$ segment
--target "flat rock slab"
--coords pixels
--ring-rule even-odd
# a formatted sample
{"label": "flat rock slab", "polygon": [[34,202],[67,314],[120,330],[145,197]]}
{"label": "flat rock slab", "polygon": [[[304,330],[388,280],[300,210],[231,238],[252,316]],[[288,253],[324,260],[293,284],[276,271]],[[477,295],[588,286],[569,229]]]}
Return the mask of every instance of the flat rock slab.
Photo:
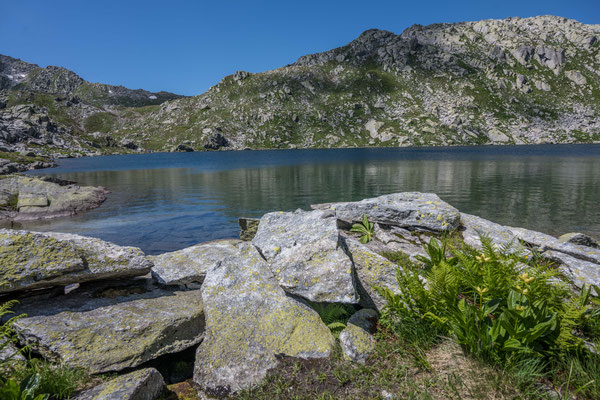
{"label": "flat rock slab", "polygon": [[368,247],[353,239],[348,238],[345,241],[346,248],[352,259],[357,280],[357,289],[360,299],[360,306],[368,308],[373,308],[381,312],[387,303],[385,299],[377,292],[376,287],[380,287],[388,289],[394,293],[399,293],[399,287],[397,283],[396,272],[399,266],[369,249]]}
{"label": "flat rock slab", "polygon": [[192,246],[184,249],[155,256],[150,258],[154,264],[152,268],[152,275],[160,284],[169,285],[180,285],[187,286],[195,284],[200,284],[204,281],[207,271],[215,267],[226,258],[239,252],[237,245],[242,242],[239,240],[221,240]]}
{"label": "flat rock slab", "polygon": [[376,341],[373,335],[375,331],[378,315],[377,311],[370,309],[361,309],[352,315],[348,321],[346,326],[340,334],[340,343],[345,359],[361,363],[365,363],[366,359],[374,350],[376,345]]}
{"label": "flat rock slab", "polygon": [[436,195],[432,193],[405,192],[386,195],[374,198],[366,199],[356,202],[330,203],[326,204],[312,205],[312,209],[329,210],[334,211],[337,218],[349,224],[361,222],[362,214],[366,215],[370,222],[376,222],[381,224],[420,230],[438,232],[451,231],[459,227],[460,221],[460,214],[457,209],[442,200]]}
{"label": "flat rock slab", "polygon": [[561,273],[571,279],[573,283],[576,287],[581,288],[584,284],[588,286],[593,285],[600,287],[600,265],[583,260],[578,259],[567,254],[552,250],[548,250],[542,253],[542,256],[555,262],[561,264],[560,269]]}
{"label": "flat rock slab", "polygon": [[63,185],[37,178],[17,175],[0,178],[0,210],[0,220],[7,219],[18,221],[53,218],[72,215],[98,207],[106,198],[108,192],[105,188],[99,187],[80,186],[73,184],[67,184]]}
{"label": "flat rock slab", "polygon": [[74,397],[74,400],[156,400],[162,395],[166,388],[164,380],[161,374],[155,368],[146,368],[120,376],[86,391]]}
{"label": "flat rock slab", "polygon": [[268,371],[278,365],[277,355],[305,358],[321,358],[330,356],[335,340],[316,312],[304,304],[290,297],[279,287],[277,279],[253,245],[244,242],[240,255],[229,257],[217,268],[209,271],[201,288],[206,318],[206,336],[197,350],[194,376],[194,380],[208,395],[221,397],[259,383],[264,379]]}
{"label": "flat rock slab", "polygon": [[480,217],[468,214],[461,213],[461,223],[463,227],[462,235],[465,242],[467,244],[474,247],[481,247],[481,242],[480,237],[483,235],[489,237],[496,246],[519,246],[519,240],[509,228]]}
{"label": "flat rock slab", "polygon": [[295,212],[277,212],[265,214],[261,219],[257,232],[252,242],[259,250],[277,277],[281,287],[288,292],[315,302],[357,303],[357,299],[352,280],[352,263],[340,245],[341,242],[336,220],[332,213],[318,210],[309,212],[299,210]]}
{"label": "flat rock slab", "polygon": [[48,359],[64,363],[70,366],[83,368],[92,373],[115,371],[137,366],[147,361],[165,354],[178,352],[195,345],[202,340],[204,329],[204,315],[200,291],[169,291],[143,286],[110,289],[102,292],[82,292],[78,290],[68,295],[54,296],[47,295],[23,300],[14,310],[17,314],[26,313],[29,317],[20,319],[13,325],[22,345],[29,345],[31,349]]}
{"label": "flat rock slab", "polygon": [[0,293],[22,290],[64,285],[102,279],[131,277],[147,274],[152,266],[152,262],[146,258],[140,249],[132,247],[123,247],[97,239],[72,234],[58,233],[42,233],[4,229],[0,230]]}

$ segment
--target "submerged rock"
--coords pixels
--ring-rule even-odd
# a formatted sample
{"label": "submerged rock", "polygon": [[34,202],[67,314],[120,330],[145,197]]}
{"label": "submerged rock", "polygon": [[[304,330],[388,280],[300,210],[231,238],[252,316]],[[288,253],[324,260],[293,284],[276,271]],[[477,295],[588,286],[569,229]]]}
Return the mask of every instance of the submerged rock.
{"label": "submerged rock", "polygon": [[335,217],[330,213],[318,210],[309,212],[299,210],[292,213],[277,212],[265,214],[261,219],[257,232],[252,242],[259,250],[277,277],[280,285],[288,292],[316,302],[330,302],[353,303],[357,301],[352,280],[352,263],[340,245],[340,238]]}
{"label": "submerged rock", "polygon": [[152,275],[160,284],[169,285],[187,285],[200,284],[204,281],[207,271],[217,266],[227,257],[235,254],[239,252],[237,245],[242,242],[238,240],[223,240],[200,244],[172,252],[162,254],[151,258],[154,264],[152,268]]}
{"label": "submerged rock", "polygon": [[452,231],[460,225],[460,213],[453,207],[440,199],[437,195],[430,193],[407,192],[385,195],[374,198],[366,199],[356,202],[333,203],[313,205],[312,208],[333,211],[338,219],[350,224],[360,222],[364,213],[370,222],[376,222],[380,224],[407,228],[415,230],[424,230],[436,232]]}
{"label": "submerged rock", "polygon": [[74,397],[74,400],[156,400],[162,395],[166,388],[164,380],[161,374],[155,368],[146,368],[120,376],[86,391]]}
{"label": "submerged rock", "polygon": [[361,309],[352,315],[348,321],[346,328],[343,329],[339,338],[345,360],[346,359],[361,363],[365,363],[366,359],[375,349],[376,341],[373,335],[378,317],[378,313],[374,310],[370,309]]}
{"label": "submerged rock", "polygon": [[140,249],[132,247],[123,247],[97,239],[72,234],[48,232],[42,233],[4,229],[0,229],[0,263],[3,267],[0,271],[0,294],[12,291],[56,286],[101,279],[130,277],[143,275],[149,272],[152,264]]}
{"label": "submerged rock", "polygon": [[165,354],[178,352],[197,344],[202,340],[204,329],[204,315],[200,291],[167,291],[146,286],[112,287],[106,290],[81,292],[77,290],[69,295],[54,297],[48,295],[22,301],[14,310],[17,314],[25,313],[29,316],[15,321],[14,328],[22,345],[28,345],[33,352],[41,354],[44,358],[71,366],[83,368],[92,373],[117,371],[136,366]]}
{"label": "submerged rock", "polygon": [[106,189],[99,187],[79,186],[71,183],[63,185],[38,178],[16,175],[0,178],[0,220],[5,219],[20,221],[52,218],[73,215],[83,211],[98,207],[106,198],[107,193]]}
{"label": "submerged rock", "polygon": [[333,337],[316,312],[304,304],[290,297],[278,286],[277,279],[254,247],[245,242],[241,247],[241,254],[228,258],[218,267],[208,272],[201,290],[206,317],[206,336],[197,350],[194,377],[194,382],[208,394],[214,396],[222,396],[258,384],[266,375],[267,371],[277,366],[277,355],[305,358],[322,358],[330,355],[335,342]]}

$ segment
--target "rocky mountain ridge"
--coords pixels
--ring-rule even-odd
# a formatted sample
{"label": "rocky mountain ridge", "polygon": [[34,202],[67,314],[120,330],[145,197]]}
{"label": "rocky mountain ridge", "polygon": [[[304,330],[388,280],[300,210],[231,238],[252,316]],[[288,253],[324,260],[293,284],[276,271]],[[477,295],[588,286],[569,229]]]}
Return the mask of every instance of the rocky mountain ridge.
{"label": "rocky mountain ridge", "polygon": [[190,151],[223,149],[505,144],[564,143],[600,142],[600,25],[586,25],[574,20],[553,16],[411,26],[400,34],[374,29],[366,31],[348,45],[325,52],[301,57],[293,64],[261,73],[235,72],[199,96],[178,98],[170,94],[163,95],[86,82],[70,71],[57,67],[42,68],[3,56],[0,64],[0,146],[12,152],[57,155],[83,155],[141,151]]}

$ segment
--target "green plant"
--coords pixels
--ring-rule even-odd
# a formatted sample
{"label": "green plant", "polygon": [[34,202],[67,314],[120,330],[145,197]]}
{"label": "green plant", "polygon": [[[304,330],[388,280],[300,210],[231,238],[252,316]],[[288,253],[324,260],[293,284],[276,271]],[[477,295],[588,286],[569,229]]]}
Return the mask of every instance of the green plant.
{"label": "green plant", "polygon": [[[12,317],[2,324],[0,324],[0,353],[4,354],[9,352],[6,356],[0,358],[0,369],[4,369],[5,366],[10,366],[15,356],[21,352],[22,350],[10,353],[9,347],[17,341],[16,336],[12,328],[15,321],[25,316],[24,314]],[[19,302],[12,300],[0,305],[0,319],[9,314],[13,313],[10,309]]]}
{"label": "green plant", "polygon": [[343,329],[344,329],[349,318],[354,311],[351,306],[335,303],[309,303],[312,307],[319,315],[324,323],[331,330],[336,338]]}
{"label": "green plant", "polygon": [[30,375],[37,375],[39,379],[36,393],[48,393],[54,399],[69,399],[81,385],[90,379],[82,369],[75,368],[60,364],[56,365],[41,359],[30,359],[25,367],[15,369],[13,373],[14,377],[17,381],[25,381]]}
{"label": "green plant", "polygon": [[523,253],[505,248],[496,249],[488,237],[481,237],[482,251],[465,245],[459,250],[453,249],[453,255],[448,257],[446,244],[433,239],[424,247],[429,257],[419,258],[427,267],[423,277],[409,264],[401,265],[397,274],[397,280],[401,290],[398,294],[382,288],[376,288],[388,301],[387,313],[393,318],[401,315],[428,321],[441,331],[452,335],[469,353],[498,362],[535,357],[546,359],[556,358],[568,351],[581,350],[582,340],[574,334],[583,324],[590,306],[590,288],[584,288],[579,296],[571,296],[566,288],[550,282],[550,278],[556,277],[556,272],[537,265],[526,265],[527,259]]}
{"label": "green plant", "polygon": [[371,241],[374,233],[374,224],[368,221],[367,217],[364,213],[362,216],[362,223],[354,224],[351,229],[351,232],[356,232],[362,234],[360,238],[361,243],[365,244]]}
{"label": "green plant", "polygon": [[4,400],[47,400],[50,396],[47,394],[36,394],[39,390],[41,379],[39,374],[31,374],[23,380],[20,384],[11,379],[6,380],[0,383],[0,398]]}

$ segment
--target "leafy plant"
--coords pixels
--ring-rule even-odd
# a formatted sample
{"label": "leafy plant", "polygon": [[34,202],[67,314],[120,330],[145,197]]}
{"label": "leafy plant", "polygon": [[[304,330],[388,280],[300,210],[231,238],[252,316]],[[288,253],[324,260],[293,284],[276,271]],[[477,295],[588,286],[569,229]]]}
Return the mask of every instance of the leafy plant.
{"label": "leafy plant", "polygon": [[360,238],[361,243],[365,244],[371,241],[374,233],[374,224],[368,221],[367,215],[363,214],[362,217],[362,223],[354,224],[350,231],[355,232],[362,234]]}
{"label": "leafy plant", "polygon": [[47,394],[36,394],[38,391],[40,386],[41,378],[39,374],[32,374],[27,377],[19,384],[15,380],[9,379],[2,382],[0,388],[0,398],[4,400],[47,400],[50,396]]}
{"label": "leafy plant", "polygon": [[334,303],[311,303],[312,308],[317,312],[325,324],[332,332],[336,337],[344,329],[349,318],[354,311],[351,306]]}
{"label": "leafy plant", "polygon": [[[12,328],[15,321],[25,316],[24,314],[22,315],[14,316],[12,317],[2,324],[0,324],[0,353],[4,354],[10,351],[8,347],[17,342],[16,336]],[[19,302],[12,300],[0,305],[0,319],[9,314],[13,313],[10,309]],[[20,351],[9,353],[0,359],[0,369],[4,369],[5,366],[10,364]]]}
{"label": "leafy plant", "polygon": [[67,366],[62,364],[56,365],[40,359],[30,359],[24,368],[18,368],[13,371],[13,377],[18,381],[26,381],[30,375],[37,375],[39,378],[36,393],[48,393],[52,399],[69,399],[77,389],[89,379],[84,370]]}
{"label": "leafy plant", "polygon": [[419,258],[427,267],[423,277],[408,263],[400,266],[397,275],[400,292],[394,293],[387,289],[376,288],[388,301],[387,313],[392,317],[402,315],[425,320],[437,327],[441,331],[452,335],[470,353],[498,362],[514,358],[521,359],[532,358],[553,359],[568,351],[581,350],[582,340],[573,334],[582,326],[590,307],[590,288],[584,288],[579,296],[573,297],[565,287],[549,282],[557,273],[545,267],[526,265],[527,259],[522,252],[514,250],[514,246],[496,249],[488,237],[481,237],[482,251],[466,246],[454,251],[452,256],[448,256],[446,244],[433,239],[424,247],[429,257]]}

